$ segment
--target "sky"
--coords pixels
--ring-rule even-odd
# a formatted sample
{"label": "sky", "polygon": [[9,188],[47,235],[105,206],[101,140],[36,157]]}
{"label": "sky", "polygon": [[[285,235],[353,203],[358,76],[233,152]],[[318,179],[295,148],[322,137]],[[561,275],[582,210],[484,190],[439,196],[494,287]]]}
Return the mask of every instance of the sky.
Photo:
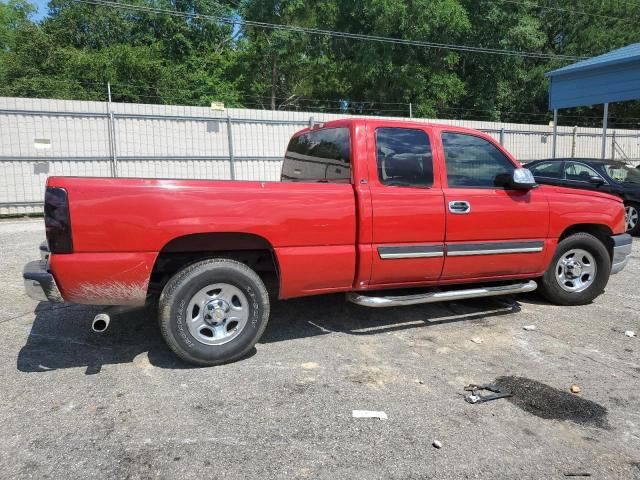
{"label": "sky", "polygon": [[29,0],[31,1],[31,3],[35,4],[38,9],[38,11],[34,14],[33,19],[35,20],[39,20],[43,18],[47,14],[48,10],[47,6],[48,2],[48,0]]}

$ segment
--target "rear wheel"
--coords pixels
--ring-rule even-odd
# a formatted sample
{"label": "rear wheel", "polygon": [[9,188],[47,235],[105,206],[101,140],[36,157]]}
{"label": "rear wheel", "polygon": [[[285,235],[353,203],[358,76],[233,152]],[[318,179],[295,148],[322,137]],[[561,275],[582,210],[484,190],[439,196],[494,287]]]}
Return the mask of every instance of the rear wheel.
{"label": "rear wheel", "polygon": [[589,303],[602,293],[609,279],[611,268],[611,259],[609,253],[603,243],[592,235],[585,233],[577,233],[566,238],[559,243],[552,261],[541,282],[541,293],[551,302],[562,305],[580,305]]}
{"label": "rear wheel", "polygon": [[625,218],[626,230],[628,234],[635,235],[640,235],[640,208],[637,204],[633,203],[626,203],[625,206]]}
{"label": "rear wheel", "polygon": [[159,320],[162,333],[169,347],[182,359],[193,364],[209,366],[229,362],[241,358],[254,346],[266,328],[269,314],[269,299],[267,291],[260,277],[251,269],[242,263],[228,259],[210,259],[193,264],[174,275],[164,288],[159,301]]}

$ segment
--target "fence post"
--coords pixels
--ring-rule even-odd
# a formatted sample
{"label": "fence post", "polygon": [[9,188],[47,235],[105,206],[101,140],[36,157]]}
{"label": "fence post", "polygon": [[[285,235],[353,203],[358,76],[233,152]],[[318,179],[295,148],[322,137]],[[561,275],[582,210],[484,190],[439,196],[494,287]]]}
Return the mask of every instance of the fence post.
{"label": "fence post", "polygon": [[616,132],[614,129],[612,136],[612,146],[611,159],[614,160],[615,160],[616,148]]}
{"label": "fence post", "polygon": [[308,124],[310,129],[314,127],[314,118],[315,117],[311,116],[309,118]]}
{"label": "fence post", "polygon": [[230,171],[231,180],[235,180],[235,175],[234,154],[233,143],[232,124],[230,116],[227,116],[227,124],[228,144]]}
{"label": "fence post", "polygon": [[110,81],[107,84],[108,101],[107,105],[108,121],[108,129],[109,145],[111,160],[111,172],[113,177],[118,177],[117,152],[116,132],[115,127],[115,120],[114,115],[112,109],[112,103]]}
{"label": "fence post", "polygon": [[504,146],[505,140],[505,129],[503,128],[500,129],[499,143],[503,146]]}
{"label": "fence post", "polygon": [[552,150],[552,158],[554,159],[556,158],[557,146],[557,134],[558,114],[558,110],[556,109],[554,110],[553,123],[553,129]]}
{"label": "fence post", "polygon": [[412,104],[410,101],[409,106],[409,117],[412,118]]}
{"label": "fence post", "polygon": [[572,141],[571,154],[571,158],[575,158],[576,153],[577,135],[577,131],[578,127],[574,125],[573,130]]}
{"label": "fence post", "polygon": [[607,133],[608,119],[609,103],[605,103],[604,106],[603,122],[602,133],[602,144],[601,159],[605,160],[606,156],[606,145]]}

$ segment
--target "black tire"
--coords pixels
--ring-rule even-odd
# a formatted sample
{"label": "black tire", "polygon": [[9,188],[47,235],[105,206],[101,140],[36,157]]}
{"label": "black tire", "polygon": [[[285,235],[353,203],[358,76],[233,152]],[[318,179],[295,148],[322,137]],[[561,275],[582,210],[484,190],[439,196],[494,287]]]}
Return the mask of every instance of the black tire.
{"label": "black tire", "polygon": [[[545,298],[551,302],[560,305],[583,305],[589,303],[603,292],[608,282],[611,270],[611,257],[605,245],[597,238],[587,233],[576,233],[562,240],[557,246],[556,251],[549,267],[541,280],[540,291]],[[589,287],[579,292],[569,292],[563,289],[556,277],[556,268],[561,257],[572,249],[582,249],[590,253],[594,258],[596,265],[595,277]]]}
{"label": "black tire", "polygon": [[[626,231],[633,236],[640,236],[640,218],[638,218],[638,220],[633,228],[630,228],[630,229]],[[626,203],[625,204],[625,222],[626,220],[626,213],[627,207],[631,207],[635,210],[636,214],[640,214],[640,205],[637,204],[632,202],[628,202]]]}
{"label": "black tire", "polygon": [[[193,264],[176,273],[165,286],[159,300],[159,321],[162,334],[167,344],[175,354],[187,362],[201,366],[211,366],[234,361],[246,355],[261,337],[267,325],[270,309],[268,292],[259,276],[251,269],[244,264],[231,259],[208,259]],[[225,283],[237,288],[245,295],[248,305],[248,320],[238,335],[228,342],[220,345],[209,345],[202,343],[191,333],[186,322],[188,305],[194,295],[209,285],[216,283]]]}

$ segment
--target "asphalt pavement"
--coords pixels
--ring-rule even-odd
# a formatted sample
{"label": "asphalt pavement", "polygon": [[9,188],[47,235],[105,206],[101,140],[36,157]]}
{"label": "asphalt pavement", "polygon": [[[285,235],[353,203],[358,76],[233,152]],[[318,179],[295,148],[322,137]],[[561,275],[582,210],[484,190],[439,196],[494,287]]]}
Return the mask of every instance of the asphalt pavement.
{"label": "asphalt pavement", "polygon": [[[103,334],[92,333],[90,324],[99,307],[37,303],[24,295],[21,274],[23,264],[38,257],[38,245],[44,238],[42,220],[0,220],[0,478],[244,479],[248,478],[397,479],[454,478],[558,478],[588,474],[593,478],[640,478],[640,339],[624,335],[628,329],[640,334],[640,241],[634,243],[634,254],[626,270],[611,279],[605,294],[589,305],[580,307],[551,306],[535,295],[374,310],[346,303],[340,294],[274,303],[267,331],[254,350],[243,360],[219,367],[195,368],[176,359],[163,343],[151,308],[115,314],[109,329]],[[483,403],[466,403],[464,386],[489,383],[511,390],[514,396]],[[388,419],[352,418],[353,410],[382,411]],[[572,384],[580,387],[580,394],[570,393]]]}

